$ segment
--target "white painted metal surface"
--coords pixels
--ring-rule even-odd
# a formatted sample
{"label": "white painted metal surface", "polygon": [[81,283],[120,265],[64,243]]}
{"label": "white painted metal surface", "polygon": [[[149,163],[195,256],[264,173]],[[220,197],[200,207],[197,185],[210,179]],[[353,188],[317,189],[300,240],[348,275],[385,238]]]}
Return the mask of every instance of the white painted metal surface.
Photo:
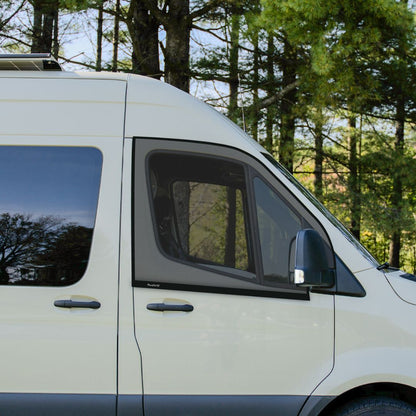
{"label": "white painted metal surface", "polygon": [[[333,297],[323,295],[313,295],[310,302],[267,298],[134,288],[136,329],[137,339],[142,352],[144,389],[145,394],[220,394],[240,395],[244,394],[275,395],[309,395],[323,378],[331,372],[333,361]],[[160,302],[179,304],[188,303],[195,307],[193,313],[175,312],[156,312],[146,310],[146,304]]]}
{"label": "white painted metal surface", "polygon": [[414,306],[401,300],[393,291],[382,272],[375,269],[356,274],[358,278],[366,288],[367,294],[365,298],[356,298],[337,296],[335,302],[336,313],[335,364],[333,372],[318,388],[313,394],[320,395],[338,395],[355,387],[371,383],[386,382],[403,384],[416,387],[416,364],[415,360],[416,330],[414,323],[416,319],[416,310]]}
{"label": "white painted metal surface", "polygon": [[[117,301],[120,201],[122,140],[106,139],[60,137],[53,139],[14,137],[12,143],[18,145],[92,146],[99,148],[103,155],[103,170],[96,221],[88,268],[80,281],[71,286],[57,287],[1,286],[0,291],[0,373],[7,376],[0,377],[0,392],[62,393],[116,393],[117,311]],[[54,306],[54,301],[61,299],[94,299],[101,303],[101,309],[82,309],[78,310],[60,309]],[[11,138],[6,135],[0,135],[0,145],[11,144]]]}
{"label": "white painted metal surface", "polygon": [[[0,290],[0,372],[4,375],[0,379],[0,392],[86,393],[116,393],[117,305],[121,172],[125,83],[117,81],[109,85],[99,81],[80,82],[74,79],[59,80],[42,77],[35,79],[31,77],[9,78],[3,73],[0,79],[0,145],[33,146],[81,146],[96,147],[103,154],[103,166],[95,228],[88,267],[84,276],[77,284],[65,287],[52,287],[2,286]],[[54,300],[71,299],[96,299],[102,304],[99,310],[85,309],[76,310],[55,308]]]}

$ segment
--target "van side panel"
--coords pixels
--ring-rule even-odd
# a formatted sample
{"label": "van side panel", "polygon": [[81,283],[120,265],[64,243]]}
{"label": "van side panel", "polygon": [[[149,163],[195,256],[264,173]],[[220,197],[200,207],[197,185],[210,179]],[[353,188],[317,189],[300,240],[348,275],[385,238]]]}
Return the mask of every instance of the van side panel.
{"label": "van side panel", "polygon": [[[124,116],[124,101],[126,85],[123,81],[65,79],[0,78],[0,145],[27,148],[57,148],[94,149],[102,155],[102,168],[99,178],[98,200],[87,267],[79,281],[70,285],[17,285],[9,283],[0,286],[0,388],[0,414],[6,414],[115,415],[117,387],[117,316],[118,298],[120,209]],[[92,301],[100,303],[99,309],[81,308],[61,308],[58,301]],[[21,179],[27,183],[28,194],[39,188],[37,183],[29,184],[33,177],[23,172]],[[65,209],[65,204],[58,194],[53,199]],[[25,212],[35,218],[48,212]],[[68,212],[69,216],[83,216],[82,212]],[[32,199],[42,205],[42,200],[34,194]],[[69,180],[79,174],[75,171],[68,176]],[[80,196],[74,186],[74,195]]]}
{"label": "van side panel", "polygon": [[141,353],[135,338],[134,317],[134,307],[132,281],[132,232],[131,209],[132,149],[132,139],[125,139],[124,147],[122,201],[120,255],[120,272],[119,295],[119,333],[118,362],[118,391],[117,412],[118,416],[141,416],[143,407],[142,403],[143,399],[142,375],[141,364]]}
{"label": "van side panel", "polygon": [[[151,189],[147,184],[146,158],[154,149],[203,154],[211,160],[217,153],[241,164],[256,164],[243,154],[234,150],[200,144],[136,138],[134,152],[134,260],[134,290],[135,332],[142,357],[143,367],[144,413],[151,416],[180,415],[186,413],[190,415],[212,414],[223,415],[242,414],[271,415],[283,408],[282,414],[296,415],[311,392],[331,372],[333,361],[334,318],[333,296],[312,293],[310,298],[296,299],[281,297],[272,298],[229,293],[162,288],[158,289],[150,284],[146,287],[138,286],[138,281],[154,281],[166,277],[178,279],[187,276],[197,282],[203,279],[211,279],[215,282],[233,277],[220,275],[214,270],[207,270],[167,258],[159,248],[152,221]],[[176,305],[191,305],[195,308],[190,313],[178,311],[159,312],[151,309],[149,305],[162,303]],[[261,170],[261,165],[251,168]]]}
{"label": "van side panel", "polygon": [[187,415],[198,416],[232,416],[236,415],[241,416],[272,416],[277,415],[294,416],[298,415],[299,410],[305,401],[306,396],[286,395],[280,395],[276,396],[272,395],[201,395],[145,395],[146,409],[146,414],[153,416]]}
{"label": "van side panel", "polygon": [[118,80],[95,80],[78,78],[58,79],[4,78],[0,78],[0,134],[11,138],[20,135],[26,136],[49,137],[65,136],[72,137],[116,137],[121,139],[123,135],[125,94],[126,82]]}
{"label": "van side panel", "polygon": [[0,394],[0,407],[2,416],[25,416],[29,415],[34,416],[54,415],[65,416],[113,416],[116,414],[115,409],[116,399],[115,395],[95,395],[73,394],[16,394],[10,393],[8,394]]}
{"label": "van side panel", "polygon": [[336,313],[335,362],[334,370],[318,387],[314,393],[318,395],[337,396],[357,387],[374,383],[393,383],[416,387],[416,366],[415,361],[416,329],[414,323],[416,319],[416,310],[414,306],[403,301],[395,295],[383,273],[375,269],[355,274],[367,292],[365,298],[335,296]]}

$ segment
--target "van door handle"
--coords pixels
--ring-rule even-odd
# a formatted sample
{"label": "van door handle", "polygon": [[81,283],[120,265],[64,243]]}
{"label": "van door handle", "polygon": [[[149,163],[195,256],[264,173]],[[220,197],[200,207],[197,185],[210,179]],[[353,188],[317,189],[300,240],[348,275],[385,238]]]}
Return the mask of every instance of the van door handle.
{"label": "van door handle", "polygon": [[67,299],[69,300],[58,300],[54,301],[54,306],[62,308],[84,308],[97,309],[101,306],[100,302],[96,301],[75,301],[71,300]]}
{"label": "van door handle", "polygon": [[190,312],[194,310],[194,309],[193,305],[187,304],[175,304],[155,303],[151,303],[147,305],[147,309],[149,310],[156,311],[177,311]]}

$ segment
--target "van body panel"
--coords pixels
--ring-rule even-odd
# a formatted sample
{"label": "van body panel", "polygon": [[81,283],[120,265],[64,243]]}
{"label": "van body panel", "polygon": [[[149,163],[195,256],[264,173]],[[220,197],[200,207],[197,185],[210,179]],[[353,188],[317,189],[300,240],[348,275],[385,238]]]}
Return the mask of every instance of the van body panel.
{"label": "van body panel", "polygon": [[414,275],[408,274],[398,270],[396,271],[386,271],[385,276],[391,286],[398,297],[409,304],[416,305],[416,279]]}
{"label": "van body panel", "polygon": [[[134,301],[136,336],[141,351],[143,371],[144,404],[145,414],[147,408],[146,397],[157,395],[281,395],[308,396],[331,371],[333,363],[334,311],[333,296],[312,293],[309,300],[244,296],[232,294],[175,290],[155,289],[134,287]],[[226,279],[230,278],[174,261],[163,254],[157,244],[150,209],[150,197],[147,185],[145,159],[155,146],[165,149],[181,151],[185,148],[192,152],[202,149],[201,145],[192,147],[182,143],[159,140],[136,139],[135,153],[134,214],[136,235],[134,251],[135,279],[155,279],[159,277],[188,276],[197,282],[199,278]],[[148,310],[146,306],[152,303],[189,304],[195,308],[192,312],[161,312]],[[240,152],[231,149],[228,153],[238,159]],[[217,148],[211,147],[211,153],[215,155]]]}
{"label": "van body panel", "polygon": [[[0,396],[0,405],[2,416],[25,416],[29,415],[34,416],[50,415],[71,416],[75,415],[80,416],[114,416],[116,413],[116,395],[70,394],[39,394],[29,393],[25,394],[11,393],[2,393]],[[140,416],[136,411],[135,415]]]}
{"label": "van body panel", "polygon": [[337,396],[319,396],[311,395],[307,400],[299,413],[299,416],[318,416]]}
{"label": "van body panel", "polygon": [[125,394],[121,394],[120,392],[117,396],[117,413],[116,411],[117,416],[143,416],[143,395]]}
{"label": "van body panel", "polygon": [[234,396],[226,395],[165,395],[151,395],[144,397],[147,415],[158,416],[184,415],[195,416],[249,416],[254,414],[257,416],[274,416],[276,413],[287,416],[297,416],[306,398],[305,396],[287,395],[289,396],[281,395],[277,396],[269,395],[238,395]]}
{"label": "van body panel", "polygon": [[121,228],[120,255],[119,308],[119,334],[118,357],[118,394],[123,396],[123,401],[118,401],[118,408],[121,412],[120,406],[126,409],[132,404],[136,403],[137,397],[140,397],[140,404],[143,392],[140,347],[137,343],[135,335],[134,316],[134,305],[132,281],[132,215],[131,204],[132,176],[131,172],[132,164],[132,139],[126,139],[124,144],[123,173]]}
{"label": "van body panel", "polygon": [[124,120],[124,109],[126,82],[118,80],[105,80],[74,78],[53,79],[43,78],[39,79],[25,78],[18,79],[0,77],[0,116],[1,134],[13,138],[20,135],[28,137],[56,137],[61,135],[75,137],[113,137],[121,140]]}
{"label": "van body panel", "polygon": [[[122,140],[110,138],[103,140],[92,138],[49,138],[45,142],[41,137],[13,137],[13,145],[25,147],[47,145],[77,147],[87,146],[98,149],[102,155],[101,181],[92,242],[87,269],[79,281],[69,286],[25,286],[3,285],[0,289],[0,331],[2,338],[0,345],[0,355],[7,358],[0,362],[0,371],[8,377],[0,377],[0,391],[10,393],[116,394],[117,313],[118,261],[119,246],[120,194],[122,150]],[[54,306],[55,300],[88,299],[98,301],[102,306],[98,309],[67,309]],[[10,145],[11,139],[8,135],[0,135],[0,145]],[[122,136],[122,125],[118,133]]]}
{"label": "van body panel", "polygon": [[387,280],[382,272],[375,269],[356,274],[357,278],[365,285],[367,295],[363,298],[356,298],[340,296],[336,296],[335,301],[336,312],[335,363],[334,369],[328,378],[323,381],[314,394],[336,396],[353,388],[370,383],[384,382],[396,383],[416,387],[416,366],[414,358],[415,351],[413,347],[416,343],[416,329],[414,324],[416,317],[416,311],[413,306],[403,301],[395,295]]}
{"label": "van body panel", "polygon": [[[201,395],[293,395],[308,396],[332,368],[332,352],[321,339],[328,339],[333,330],[331,315],[332,301],[331,296],[313,295],[311,302],[230,295],[169,291],[134,288],[137,339],[143,358],[143,379],[145,395],[163,395],[167,394],[182,395],[190,394]],[[182,312],[155,312],[146,310],[146,304],[156,302],[170,302],[184,300],[194,306],[194,311],[188,315]],[[300,325],[303,331],[296,333],[294,328]],[[198,323],[202,321],[206,325],[202,328]],[[158,370],[162,365],[163,371]]]}
{"label": "van body panel", "polygon": [[153,79],[141,77],[131,77],[128,81],[126,108],[126,126],[125,137],[137,137],[161,138],[222,144],[226,144],[250,153],[257,149],[258,144],[222,115],[200,101],[173,87]]}

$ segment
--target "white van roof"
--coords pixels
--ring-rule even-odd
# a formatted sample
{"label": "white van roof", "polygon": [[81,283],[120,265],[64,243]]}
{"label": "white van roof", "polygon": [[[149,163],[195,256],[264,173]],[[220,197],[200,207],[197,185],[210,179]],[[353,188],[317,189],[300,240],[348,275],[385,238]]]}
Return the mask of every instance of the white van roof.
{"label": "white van roof", "polygon": [[[121,73],[99,72],[40,71],[0,70],[1,93],[0,98],[0,110],[3,103],[8,106],[4,110],[9,114],[2,123],[2,135],[9,131],[14,135],[64,135],[112,137],[120,137],[119,129],[114,126],[121,118],[120,111],[126,108],[124,137],[149,137],[188,140],[218,143],[235,147],[250,152],[262,150],[260,146],[233,123],[209,106],[189,95],[163,82],[143,76]],[[13,108],[12,102],[17,104],[15,117],[10,118],[10,112]],[[30,126],[30,130],[23,125]]]}

